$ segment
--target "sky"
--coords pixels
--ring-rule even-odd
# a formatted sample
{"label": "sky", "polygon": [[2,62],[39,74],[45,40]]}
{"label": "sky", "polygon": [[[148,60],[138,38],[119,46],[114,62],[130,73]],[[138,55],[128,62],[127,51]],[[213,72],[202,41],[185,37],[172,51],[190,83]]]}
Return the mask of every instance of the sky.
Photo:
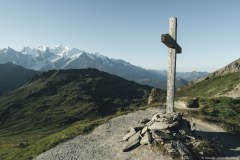
{"label": "sky", "polygon": [[239,58],[240,58],[240,0],[203,0],[199,1],[187,0],[103,0],[0,0],[0,18],[1,22],[0,27],[0,48],[5,48],[10,47],[20,51],[25,46],[35,47],[44,46],[55,46],[60,44],[86,51],[92,53],[97,52],[110,58],[118,59],[122,59],[143,68],[160,70],[167,69],[167,62],[168,48],[161,42],[160,35],[168,33],[169,22],[169,17],[177,17],[178,24],[177,33],[177,42],[182,48],[182,53],[177,55],[177,71],[181,72],[188,71],[206,71],[211,72],[218,69]]}

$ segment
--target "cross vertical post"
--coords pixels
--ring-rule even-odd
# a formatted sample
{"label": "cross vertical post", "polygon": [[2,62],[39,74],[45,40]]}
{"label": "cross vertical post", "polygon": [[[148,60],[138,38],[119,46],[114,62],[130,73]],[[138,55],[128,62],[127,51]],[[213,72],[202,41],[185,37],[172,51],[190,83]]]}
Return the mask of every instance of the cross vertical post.
{"label": "cross vertical post", "polygon": [[175,87],[176,69],[176,55],[177,53],[181,53],[182,51],[181,47],[177,44],[177,19],[176,17],[172,17],[170,18],[169,19],[169,34],[164,34],[161,36],[161,40],[164,44],[168,46],[168,67],[167,86],[167,110],[166,108],[167,113],[171,113],[174,112],[174,105],[175,91]]}
{"label": "cross vertical post", "polygon": [[[171,113],[174,112],[174,108],[175,88],[175,83],[176,65],[176,50],[171,48],[168,48],[168,69],[167,86],[167,113]],[[169,34],[176,42],[177,26],[177,21],[176,17],[171,17],[169,20]]]}

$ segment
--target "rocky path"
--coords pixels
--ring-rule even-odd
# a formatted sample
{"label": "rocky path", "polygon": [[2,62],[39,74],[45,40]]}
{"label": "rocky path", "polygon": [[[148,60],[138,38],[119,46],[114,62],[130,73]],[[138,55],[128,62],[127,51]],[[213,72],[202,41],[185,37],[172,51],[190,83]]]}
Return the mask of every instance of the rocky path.
{"label": "rocky path", "polygon": [[176,101],[174,102],[174,106],[176,109],[180,109],[193,110],[199,110],[199,108],[190,108],[185,105],[183,101]]}
{"label": "rocky path", "polygon": [[219,145],[223,147],[221,149],[222,151],[219,156],[222,157],[227,157],[230,159],[234,159],[240,160],[240,138],[233,135],[228,134],[225,130],[213,124],[210,124],[201,120],[192,118],[194,123],[196,124],[196,134],[200,135],[209,139],[215,139],[215,140]]}
{"label": "rocky path", "polygon": [[231,91],[223,95],[220,96],[225,96],[235,98],[239,98],[240,96],[240,82],[237,86],[236,84],[236,87]]}
{"label": "rocky path", "polygon": [[[170,159],[169,157],[160,153],[155,149],[151,147],[147,146],[141,146],[129,152],[121,152],[124,144],[123,142],[119,142],[125,134],[129,130],[129,126],[138,126],[138,121],[139,121],[145,118],[151,118],[155,114],[164,110],[157,108],[149,108],[143,111],[139,111],[111,119],[110,121],[96,128],[92,133],[85,135],[81,135],[74,138],[66,142],[62,143],[55,147],[43,153],[36,158],[36,160],[97,160],[145,160],[149,159],[160,160],[165,160]],[[240,157],[240,139],[230,135],[227,135],[224,130],[216,126],[208,124],[199,120],[193,119],[196,123],[197,133],[208,137],[215,138],[224,146],[224,152],[222,156],[229,156]]]}

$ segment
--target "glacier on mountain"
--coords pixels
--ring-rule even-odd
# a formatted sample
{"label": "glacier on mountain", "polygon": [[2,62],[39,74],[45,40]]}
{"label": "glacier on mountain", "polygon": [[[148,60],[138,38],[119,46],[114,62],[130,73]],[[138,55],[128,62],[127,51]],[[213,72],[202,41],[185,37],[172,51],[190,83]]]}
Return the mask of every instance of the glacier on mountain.
{"label": "glacier on mountain", "polygon": [[[4,49],[0,50],[0,59],[1,57],[0,63],[4,63],[11,62],[26,68],[37,70],[42,70],[44,71],[52,69],[60,69],[75,68],[94,67],[99,66],[97,67],[98,69],[105,68],[106,66],[110,67],[112,67],[115,65],[112,63],[122,63],[125,65],[129,65],[131,64],[122,60],[109,59],[109,58],[98,53],[88,53],[84,51],[80,50],[76,48],[71,48],[67,46],[62,45],[58,45],[54,47],[39,46],[41,47],[35,48],[27,47],[23,47],[23,49],[19,51],[17,51],[9,47]],[[88,59],[88,63],[92,63],[92,66],[87,64],[85,63],[87,62],[81,62],[85,64],[83,65],[80,64],[81,58],[81,54],[83,59],[87,60],[86,56],[91,59]],[[79,64],[77,65],[76,66],[78,60]],[[98,64],[93,64],[96,62]],[[105,66],[101,66],[102,65],[107,65]],[[73,66],[74,63],[74,68]]]}
{"label": "glacier on mountain", "polygon": [[[17,51],[9,47],[4,49],[0,50],[0,63],[6,63],[10,62],[23,67],[26,68],[35,70],[44,71],[55,69],[74,69],[93,68],[113,74],[117,75],[124,78],[128,80],[132,80],[139,83],[162,88],[166,88],[166,74],[161,73],[161,71],[148,70],[140,67],[135,66],[130,63],[120,59],[112,59],[102,55],[98,53],[90,53],[80,50],[76,48],[71,48],[67,46],[62,45],[58,45],[54,47],[41,46],[37,48],[25,47],[21,50]],[[177,84],[178,86],[183,85],[186,83],[177,79]],[[186,77],[191,74],[186,73],[185,76]],[[190,80],[192,76],[188,79]],[[178,85],[179,81],[180,85]]]}

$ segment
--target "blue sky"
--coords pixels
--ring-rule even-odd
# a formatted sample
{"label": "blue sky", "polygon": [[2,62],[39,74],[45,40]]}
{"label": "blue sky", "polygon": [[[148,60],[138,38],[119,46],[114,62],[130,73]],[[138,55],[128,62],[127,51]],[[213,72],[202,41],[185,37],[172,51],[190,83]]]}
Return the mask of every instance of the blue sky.
{"label": "blue sky", "polygon": [[135,65],[150,69],[167,69],[167,47],[160,40],[161,34],[168,33],[168,21],[169,17],[174,16],[178,18],[178,42],[183,49],[183,53],[177,55],[177,71],[213,71],[224,66],[240,57],[240,1],[236,0],[203,0],[199,1],[187,0],[175,0],[169,1],[165,0],[0,0],[0,18],[1,22],[0,29],[0,48],[5,48],[9,46],[19,50],[24,46],[37,47],[42,45],[47,46],[54,46],[60,44],[78,48],[90,52],[97,52],[111,58],[122,59],[127,61]]}

